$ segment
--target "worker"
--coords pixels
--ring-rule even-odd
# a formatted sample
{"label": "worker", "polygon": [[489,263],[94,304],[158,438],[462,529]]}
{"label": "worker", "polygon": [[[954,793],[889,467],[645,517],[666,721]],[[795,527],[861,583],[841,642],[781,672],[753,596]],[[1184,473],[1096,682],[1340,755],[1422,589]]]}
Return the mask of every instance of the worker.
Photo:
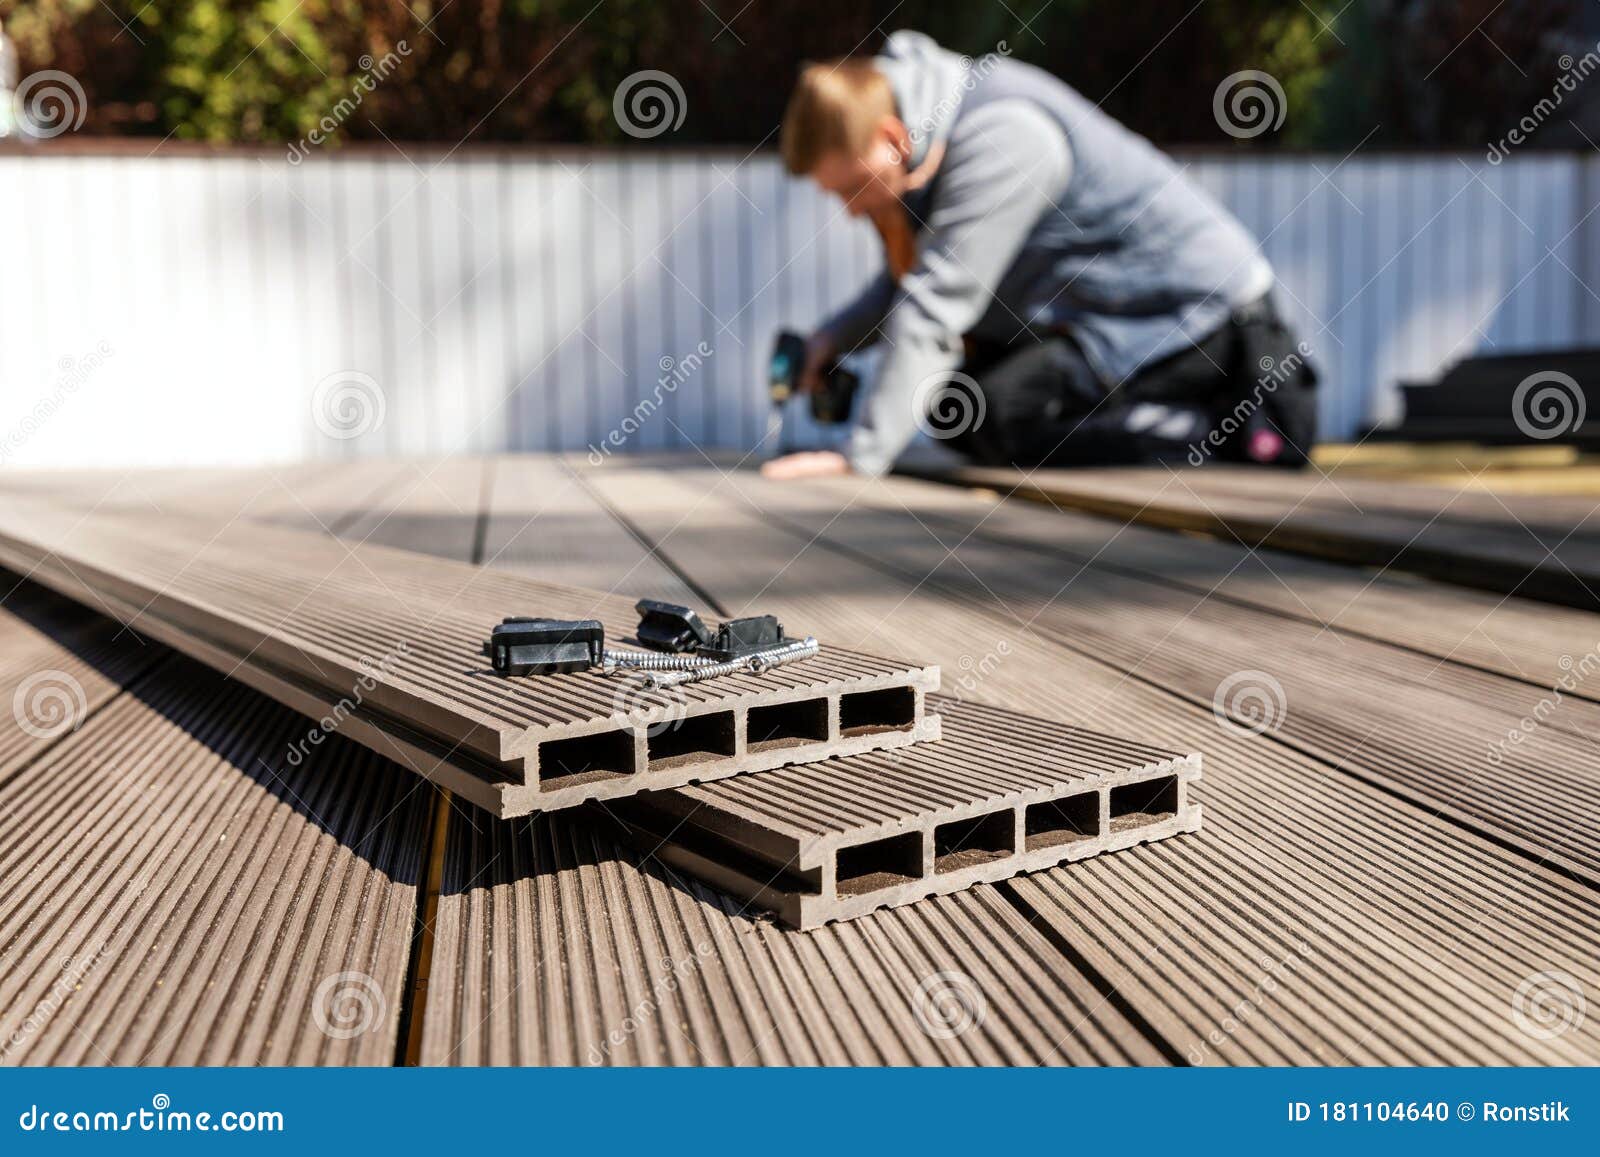
{"label": "worker", "polygon": [[999,52],[976,60],[958,56],[918,32],[897,32],[879,55],[805,66],[781,124],[781,152],[786,169],[840,198],[850,215],[869,218],[883,239],[887,267],[859,296],[820,325],[808,340],[800,389],[822,389],[823,373],[838,357],[881,343],[883,354],[855,409],[844,450],[795,453],[767,461],[762,472],[777,478],[886,473],[921,430],[982,464],[1025,467],[1222,460],[1302,466],[1316,432],[1315,378],[1306,344],[1297,342],[1274,307],[1274,272],[1242,225],[1151,144],[1111,119],[1061,80]]}

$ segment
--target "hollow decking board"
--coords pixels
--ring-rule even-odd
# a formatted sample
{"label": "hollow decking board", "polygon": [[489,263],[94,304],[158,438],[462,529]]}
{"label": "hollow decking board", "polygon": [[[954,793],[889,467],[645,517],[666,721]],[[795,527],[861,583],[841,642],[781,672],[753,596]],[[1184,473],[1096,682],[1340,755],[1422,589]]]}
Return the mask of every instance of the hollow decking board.
{"label": "hollow decking board", "polygon": [[175,657],[0,789],[9,836],[0,847],[0,883],[8,898],[0,927],[0,1040],[13,1042],[6,1064],[386,1064],[393,1059],[424,840],[426,797],[391,766],[337,737],[312,749],[298,767],[285,763],[284,752],[307,732],[304,719],[258,695],[218,680],[200,665]]}
{"label": "hollow decking board", "polygon": [[[987,600],[1017,623],[1109,665],[1125,678],[1142,678],[1209,709],[1218,703],[1235,726],[1250,726],[1252,709],[1265,710],[1275,738],[1322,760],[1345,776],[1358,776],[1520,849],[1529,856],[1600,882],[1600,830],[1583,819],[1600,806],[1600,764],[1590,737],[1600,733],[1600,705],[1361,638],[1351,638],[1163,584],[1085,566],[1058,576],[1010,548],[976,536],[940,546],[921,527],[905,531],[906,515],[856,500],[842,514],[826,492],[781,491],[756,479],[746,485],[770,514],[785,518],[798,543],[825,529],[824,540],[882,561],[897,542],[908,556],[900,573],[958,596]],[[1600,645],[1600,618],[1587,636],[1572,640],[1573,679],[1587,678],[1600,664],[1582,653]]]}
{"label": "hollow decking board", "polygon": [[[1596,982],[1600,927],[1591,889],[1269,739],[1220,730],[1208,709],[1119,674],[1031,631],[979,591],[917,582],[946,553],[922,532],[923,548],[880,535],[875,556],[908,572],[903,578],[820,548],[797,554],[793,535],[762,523],[756,508],[776,506],[782,490],[745,478],[738,483],[752,501],[708,502],[699,513],[704,530],[681,526],[667,542],[682,557],[695,557],[703,543],[740,535],[741,552],[721,554],[702,582],[731,607],[761,591],[762,604],[822,631],[915,646],[944,665],[948,692],[1171,748],[1204,747],[1204,833],[1043,872],[1003,885],[1180,1056],[1206,1063],[1594,1063],[1600,1056],[1600,1032],[1592,1023],[1547,1042],[1520,1032],[1507,1013],[1521,985],[1545,971],[1565,972],[1586,988]],[[648,530],[672,528],[664,512],[705,493],[713,480],[680,474],[595,471],[592,479]],[[1031,903],[1044,887],[1066,890],[1061,904]],[[813,488],[797,488],[792,499],[828,500]],[[1012,568],[1036,566],[1036,559],[1014,556]]]}
{"label": "hollow decking board", "polygon": [[[1591,1024],[1548,1043],[1515,1031],[1506,1014],[1519,982],[1546,968],[1564,968],[1593,991],[1595,949],[1592,895],[1364,785],[1348,783],[1273,743],[1219,734],[1208,739],[1207,832],[1199,839],[1136,850],[969,895],[984,898],[1045,881],[1073,885],[1046,926],[1118,989],[1115,1001],[1100,1001],[1093,1020],[1102,1026],[1124,998],[1180,1052],[1202,1060],[1263,1061],[1350,1059],[1565,1061],[1597,1055]],[[1131,719],[1154,741],[1180,746],[1190,742],[1206,716],[1144,686],[1123,686],[1071,655],[1059,669],[1048,666],[1059,648],[1028,639],[1015,623],[973,613],[970,601],[947,617],[948,594],[871,580],[884,591],[873,615],[861,614],[860,576],[847,565],[836,575],[808,570],[803,613],[822,631],[849,630],[866,639],[879,619],[946,663],[949,675],[977,683],[967,694],[1126,732]],[[470,887],[445,902],[479,906],[464,922],[466,966],[499,983],[514,971],[532,975],[531,958],[506,959],[526,937],[527,890]],[[508,1033],[531,1034],[533,1001],[521,995],[498,1002],[501,1018],[461,1033],[472,1058],[508,1057]],[[686,998],[684,1014],[708,1040],[719,1023],[738,1023],[743,990]],[[769,1006],[791,1055],[819,1038],[793,1009],[823,1010],[779,996]],[[1260,962],[1311,927],[1317,952],[1264,971]],[[1272,990],[1231,1033],[1220,1027],[1265,981]],[[766,992],[805,991],[811,955],[799,967]],[[753,562],[768,578],[794,554],[792,543]],[[1186,875],[1173,870],[1170,851],[1184,843],[1198,852]],[[872,985],[843,987],[842,998],[866,1009],[875,999]],[[761,598],[786,607],[798,605],[787,581]],[[697,516],[720,527],[723,540],[738,525],[712,509]],[[1007,638],[1015,645],[992,670],[983,653]],[[567,937],[582,951],[587,931],[569,924]],[[472,862],[473,874],[493,862],[491,852]],[[667,1024],[654,1027],[669,1042],[680,1034]],[[990,1015],[1010,997],[990,993]],[[1037,567],[1036,557],[1016,558],[1013,566]],[[1055,672],[1044,682],[1028,676],[1039,669]],[[646,995],[656,970],[644,968]],[[963,673],[961,656],[980,663]]]}
{"label": "hollow decking board", "polygon": [[[222,526],[173,516],[99,514],[18,502],[0,514],[0,560],[37,569],[36,578],[72,596],[91,598],[113,614],[316,717],[325,709],[350,715],[345,732],[498,815],[512,815],[835,754],[850,754],[937,737],[938,718],[923,714],[924,693],[937,686],[937,672],[832,646],[816,659],[760,675],[742,675],[665,691],[641,691],[632,682],[591,672],[536,680],[504,680],[487,671],[477,650],[490,625],[509,613],[538,613],[559,618],[601,618],[614,639],[629,634],[637,619],[630,599],[546,584],[428,557],[233,520]],[[818,699],[828,701],[832,723],[827,739],[780,750],[746,750],[742,728],[752,705]],[[891,688],[904,691],[874,728],[839,726],[841,700]],[[646,725],[663,710],[681,720],[673,741],[687,753],[657,758]]]}
{"label": "hollow decking board", "polygon": [[[1163,1063],[1159,1052],[1067,957],[1039,937],[999,894],[987,889],[862,918],[850,928],[798,933],[753,916],[740,904],[616,843],[574,812],[474,827],[453,816],[438,915],[421,1061],[426,1064],[855,1063]],[[501,461],[492,491],[486,560],[543,574],[542,566],[579,557],[599,584],[630,589],[656,565],[585,493],[563,490],[555,539],[497,552],[496,526],[526,524],[529,490],[546,493],[554,465],[541,457]],[[960,1002],[977,993],[982,1018],[968,1032],[951,1033],[958,1023],[917,1020],[918,989]],[[640,1006],[648,1010],[631,1033],[618,1027]]]}
{"label": "hollow decking board", "polygon": [[1186,482],[1186,472],[1040,470],[1029,473],[1002,469],[962,467],[935,476],[1047,501],[1052,504],[1155,526],[1216,534],[1228,540],[1349,563],[1390,567],[1460,584],[1593,611],[1600,608],[1600,542],[1572,537],[1553,550],[1513,521],[1510,529],[1479,529],[1399,514],[1351,512],[1295,505],[1274,495],[1275,474],[1262,470],[1259,497],[1244,498],[1202,494]]}
{"label": "hollow decking board", "polygon": [[944,727],[941,741],[899,751],[843,758],[610,802],[603,812],[620,823],[623,834],[671,865],[805,930],[1060,864],[1200,830],[1201,808],[1190,793],[1202,770],[1199,754],[1183,755],[982,705],[936,698]]}
{"label": "hollow decking board", "polygon": [[809,933],[793,932],[745,914],[743,906],[614,843],[587,824],[564,813],[471,828],[457,814],[450,829],[421,1059],[424,1064],[598,1065],[1161,1064],[1163,1057],[1049,942],[992,889],[948,896]]}

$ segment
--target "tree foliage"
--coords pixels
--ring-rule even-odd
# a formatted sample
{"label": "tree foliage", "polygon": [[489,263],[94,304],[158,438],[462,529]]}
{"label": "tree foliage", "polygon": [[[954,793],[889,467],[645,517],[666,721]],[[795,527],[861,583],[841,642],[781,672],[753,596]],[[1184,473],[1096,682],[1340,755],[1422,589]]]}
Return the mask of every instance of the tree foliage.
{"label": "tree foliage", "polygon": [[[1481,145],[1490,127],[1513,122],[1548,79],[1540,72],[1551,45],[1572,32],[1573,0],[1206,0],[1066,0],[963,4],[940,0],[483,0],[0,0],[0,18],[21,49],[24,71],[59,68],[78,78],[89,98],[87,132],[245,143],[301,140],[345,101],[332,140],[581,142],[623,139],[612,113],[612,95],[622,79],[643,68],[669,72],[684,90],[688,116],[670,141],[761,143],[774,133],[794,71],[802,61],[876,49],[889,29],[918,26],[955,49],[978,55],[998,46],[1063,76],[1121,120],[1161,143],[1229,143],[1213,116],[1213,97],[1223,79],[1246,69],[1270,73],[1286,94],[1282,129],[1251,144],[1350,147],[1362,142]],[[373,63],[388,58],[395,67],[372,84]]]}

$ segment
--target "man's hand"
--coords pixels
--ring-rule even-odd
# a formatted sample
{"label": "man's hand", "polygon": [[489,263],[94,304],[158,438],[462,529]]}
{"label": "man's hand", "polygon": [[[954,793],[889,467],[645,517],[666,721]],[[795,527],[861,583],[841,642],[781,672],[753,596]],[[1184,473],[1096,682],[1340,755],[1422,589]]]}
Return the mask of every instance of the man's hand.
{"label": "man's hand", "polygon": [[761,467],[762,477],[777,480],[793,480],[811,478],[840,476],[850,473],[850,465],[845,456],[834,451],[809,451],[790,454],[767,461]]}
{"label": "man's hand", "polygon": [[817,331],[807,339],[804,362],[797,382],[798,392],[805,394],[820,392],[823,387],[822,375],[825,369],[835,360],[837,351],[832,336],[824,331]]}

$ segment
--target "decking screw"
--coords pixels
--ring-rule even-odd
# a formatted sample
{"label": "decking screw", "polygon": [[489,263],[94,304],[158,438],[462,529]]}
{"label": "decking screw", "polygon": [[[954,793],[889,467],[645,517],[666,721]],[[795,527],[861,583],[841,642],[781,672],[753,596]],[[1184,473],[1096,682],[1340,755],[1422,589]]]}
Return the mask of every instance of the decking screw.
{"label": "decking screw", "polygon": [[808,636],[805,640],[794,641],[760,652],[721,662],[703,663],[661,674],[646,672],[645,686],[656,689],[693,683],[743,672],[761,674],[774,668],[814,657],[820,649],[817,639]]}
{"label": "decking screw", "polygon": [[602,655],[602,670],[607,673],[622,671],[687,671],[712,664],[715,660],[692,654],[671,654],[652,652],[622,651],[606,649]]}

